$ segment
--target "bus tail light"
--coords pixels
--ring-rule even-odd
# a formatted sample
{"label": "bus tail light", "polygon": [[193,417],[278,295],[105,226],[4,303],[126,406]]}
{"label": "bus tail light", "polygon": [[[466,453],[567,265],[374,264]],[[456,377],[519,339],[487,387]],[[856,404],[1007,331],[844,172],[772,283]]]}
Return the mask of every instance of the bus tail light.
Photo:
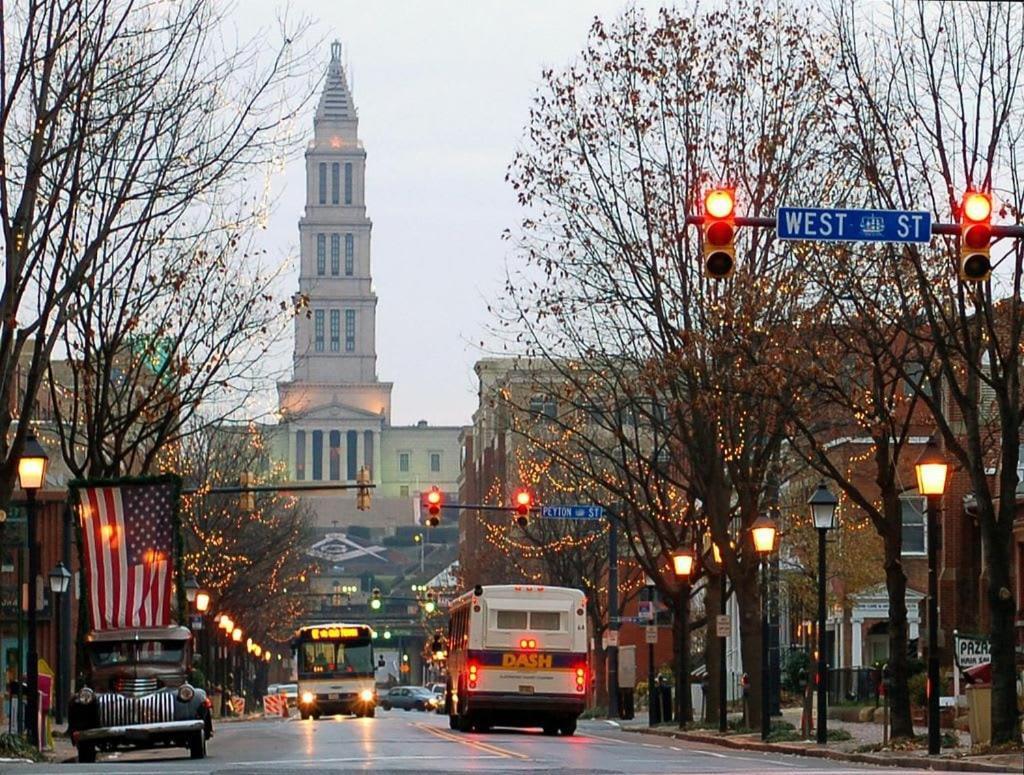
{"label": "bus tail light", "polygon": [[577,667],[575,672],[576,686],[576,691],[579,693],[584,693],[586,686],[586,667],[581,665]]}
{"label": "bus tail light", "polygon": [[537,641],[534,639],[524,639],[526,638],[520,640],[519,645],[521,649],[537,649]]}
{"label": "bus tail light", "polygon": [[478,666],[474,664],[470,664],[468,670],[468,680],[467,684],[469,689],[474,689],[477,687],[478,673]]}

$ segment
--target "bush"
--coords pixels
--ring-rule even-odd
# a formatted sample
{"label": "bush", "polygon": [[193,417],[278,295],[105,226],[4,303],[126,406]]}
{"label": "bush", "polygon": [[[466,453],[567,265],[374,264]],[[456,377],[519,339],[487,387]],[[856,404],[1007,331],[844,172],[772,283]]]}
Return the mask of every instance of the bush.
{"label": "bush", "polygon": [[812,674],[811,658],[807,651],[800,649],[793,649],[784,654],[781,669],[781,688],[786,691],[798,695],[802,694],[805,686]]}
{"label": "bush", "polygon": [[38,751],[26,741],[26,739],[18,735],[10,733],[2,733],[0,736],[0,758],[15,759],[27,759],[33,761],[41,761],[42,757]]}
{"label": "bush", "polygon": [[844,729],[828,729],[827,734],[827,740],[833,742],[848,741],[852,739],[852,736],[850,732]]}

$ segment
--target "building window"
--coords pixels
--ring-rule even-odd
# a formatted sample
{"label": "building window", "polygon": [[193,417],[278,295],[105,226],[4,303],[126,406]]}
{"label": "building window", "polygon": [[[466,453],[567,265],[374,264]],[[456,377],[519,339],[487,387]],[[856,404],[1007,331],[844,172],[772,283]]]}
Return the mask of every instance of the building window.
{"label": "building window", "polygon": [[399,455],[399,471],[402,473],[408,473],[410,469],[410,453],[406,452],[400,452]]}
{"label": "building window", "polygon": [[340,235],[336,234],[331,234],[331,274],[337,276],[340,271]]}
{"label": "building window", "polygon": [[927,547],[927,534],[925,513],[926,505],[926,499],[915,494],[901,497],[902,543],[902,555],[925,555]]}
{"label": "building window", "polygon": [[327,167],[326,163],[320,163],[318,173],[318,201],[321,205],[326,204],[327,186]]}
{"label": "building window", "polygon": [[354,235],[350,233],[345,235],[345,276],[351,276],[354,274]]}
{"label": "building window", "polygon": [[324,275],[326,267],[326,234],[317,234],[317,252],[316,256],[317,260],[317,275]]}
{"label": "building window", "polygon": [[295,436],[296,451],[295,458],[295,474],[297,480],[305,480],[306,454],[306,435],[304,430],[297,430]]}
{"label": "building window", "polygon": [[441,471],[441,454],[437,452],[432,452],[429,454],[430,466],[430,472],[436,473]]}
{"label": "building window", "polygon": [[355,310],[345,310],[345,352],[355,352],[356,330],[356,315]]}
{"label": "building window", "polygon": [[557,415],[557,406],[554,397],[544,394],[538,394],[531,397],[530,402],[530,411],[533,416],[544,416],[554,419]]}
{"label": "building window", "polygon": [[357,441],[358,435],[356,431],[351,430],[346,433],[347,449],[347,480],[354,481],[357,477]]}
{"label": "building window", "polygon": [[351,163],[345,163],[345,204],[348,205],[352,204],[353,184],[353,171]]}
{"label": "building window", "polygon": [[330,346],[332,352],[340,352],[340,311],[333,308],[330,312]]}
{"label": "building window", "polygon": [[335,162],[331,164],[331,203],[335,205],[339,204],[339,190],[340,186],[339,175],[339,163]]}
{"label": "building window", "polygon": [[409,485],[401,485],[399,489],[400,489],[400,497],[409,497]]}
{"label": "building window", "polygon": [[324,310],[314,310],[314,329],[315,351],[320,352],[324,350]]}
{"label": "building window", "polygon": [[340,431],[332,430],[329,435],[329,474],[330,480],[335,481],[340,480],[340,456],[341,436]]}
{"label": "building window", "polygon": [[318,481],[323,479],[323,432],[319,430],[312,431],[312,442],[313,446],[312,453],[312,479]]}

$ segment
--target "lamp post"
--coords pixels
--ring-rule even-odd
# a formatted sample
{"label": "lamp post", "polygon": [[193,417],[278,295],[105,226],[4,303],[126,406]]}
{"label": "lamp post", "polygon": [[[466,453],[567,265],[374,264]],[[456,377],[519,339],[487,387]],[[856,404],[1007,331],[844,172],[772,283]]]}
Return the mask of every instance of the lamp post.
{"label": "lamp post", "polygon": [[228,649],[231,638],[231,633],[234,628],[234,623],[227,614],[222,614],[219,623],[219,628],[222,632],[221,639],[221,657],[220,661],[221,667],[221,718],[227,717],[227,702],[229,671],[228,668]]}
{"label": "lamp post", "polygon": [[821,481],[808,501],[811,510],[814,524],[818,532],[818,651],[816,680],[818,705],[816,741],[820,744],[827,743],[827,664],[825,628],[826,624],[826,537],[828,530],[836,528],[836,515],[838,500],[834,494],[829,491],[824,481]]}
{"label": "lamp post", "polygon": [[915,465],[919,493],[927,497],[928,585],[928,652],[927,675],[928,723],[928,755],[940,754],[939,705],[938,606],[937,568],[939,541],[938,517],[948,472],[948,464],[939,449],[934,439],[930,439]]}
{"label": "lamp post", "polygon": [[[653,727],[655,724],[654,706],[655,702],[655,670],[654,666],[655,654],[655,643],[648,642],[648,668],[647,672],[648,692],[648,708],[649,726]],[[645,576],[646,599],[650,603],[652,615],[654,611],[655,584],[654,580],[649,576]]]}
{"label": "lamp post", "polygon": [[235,626],[231,633],[231,641],[239,645],[235,652],[233,661],[235,669],[234,673],[235,681],[235,692],[240,695],[242,694],[242,684],[241,665],[242,661],[241,648],[241,643],[243,636],[243,631],[241,627]]}
{"label": "lamp post", "polygon": [[689,688],[689,638],[689,611],[690,581],[695,565],[695,552],[690,549],[682,549],[672,553],[673,568],[675,576],[680,583],[680,609],[681,617],[679,659],[677,678],[677,720],[681,728],[688,720],[686,710],[688,706],[688,698],[682,697],[681,692]]}
{"label": "lamp post", "polygon": [[767,572],[769,555],[776,549],[777,529],[775,522],[764,514],[755,520],[750,529],[755,551],[759,555],[761,563],[761,605],[762,619],[761,670],[761,738],[766,741],[770,733],[770,714],[768,684],[769,662],[768,656],[769,634],[768,577]]}
{"label": "lamp post", "polygon": [[45,482],[48,459],[45,450],[31,432],[25,440],[21,456],[18,462],[18,470],[21,487],[27,494],[28,588],[27,600],[28,616],[27,651],[28,673],[26,707],[28,739],[34,746],[39,747],[39,717],[37,623],[37,603],[36,580],[39,575],[39,559],[37,541],[36,494]]}
{"label": "lamp post", "polygon": [[[728,690],[727,667],[727,637],[723,636],[718,638],[719,642],[719,731],[724,734],[728,732]],[[718,576],[717,580],[719,589],[719,616],[727,616],[727,578],[725,565],[721,550],[716,543],[712,543],[712,556]]]}
{"label": "lamp post", "polygon": [[199,585],[195,575],[190,575],[183,585],[185,591],[187,602],[191,605],[195,600],[199,589]]}
{"label": "lamp post", "polygon": [[54,613],[55,633],[57,642],[55,671],[56,683],[53,702],[56,723],[60,724],[64,722],[62,706],[60,699],[67,692],[61,677],[63,673],[62,667],[65,657],[62,652],[60,636],[60,618],[58,614],[63,594],[67,592],[70,583],[71,575],[63,562],[59,562],[49,574],[49,582],[51,591],[55,598]]}

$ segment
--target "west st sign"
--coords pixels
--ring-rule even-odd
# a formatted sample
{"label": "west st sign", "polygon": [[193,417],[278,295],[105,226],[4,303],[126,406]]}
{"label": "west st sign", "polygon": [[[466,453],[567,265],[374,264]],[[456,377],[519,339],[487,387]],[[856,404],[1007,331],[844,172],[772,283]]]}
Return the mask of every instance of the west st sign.
{"label": "west st sign", "polygon": [[923,211],[866,210],[862,209],[835,209],[811,207],[782,207],[777,211],[776,228],[778,238],[784,240],[843,242],[929,243],[932,235],[931,213]]}

